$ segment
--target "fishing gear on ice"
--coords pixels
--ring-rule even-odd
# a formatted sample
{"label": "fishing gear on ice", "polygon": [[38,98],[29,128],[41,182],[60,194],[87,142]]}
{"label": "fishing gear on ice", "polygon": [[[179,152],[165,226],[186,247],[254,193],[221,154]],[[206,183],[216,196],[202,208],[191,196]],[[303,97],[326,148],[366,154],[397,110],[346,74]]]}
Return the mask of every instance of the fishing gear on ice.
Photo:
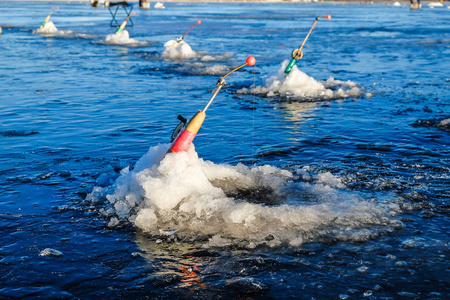
{"label": "fishing gear on ice", "polygon": [[119,28],[117,30],[115,34],[117,34],[121,32],[122,30],[123,32],[123,30],[127,24],[128,21],[131,15],[131,14],[135,15],[134,11],[133,13],[130,12],[125,20],[126,21],[123,21]]}
{"label": "fishing gear on ice", "polygon": [[304,40],[300,47],[292,52],[292,58],[290,62],[286,68],[284,72],[287,74],[289,74],[292,68],[295,64],[297,60],[299,60],[303,57],[303,53],[302,50],[309,36],[320,18],[324,17],[328,20],[332,19],[331,18],[331,15],[327,15],[325,16],[320,16],[315,19],[312,26]]}
{"label": "fishing gear on ice", "polygon": [[175,45],[181,42],[186,36],[197,24],[201,24],[201,20],[199,20],[193,24],[190,28],[184,35],[177,39],[176,43],[173,45]]}
{"label": "fishing gear on ice", "polygon": [[248,56],[245,63],[235,68],[220,78],[216,84],[217,88],[203,110],[199,110],[189,121],[180,115],[176,118],[181,121],[178,125],[174,130],[171,137],[171,145],[168,152],[174,152],[187,151],[190,145],[194,139],[197,133],[205,119],[206,115],[206,111],[223,86],[226,84],[225,77],[247,65],[250,66],[254,66],[256,61],[253,56]]}
{"label": "fishing gear on ice", "polygon": [[44,28],[44,27],[50,19],[50,18],[52,14],[55,9],[58,10],[59,10],[59,7],[55,7],[57,8],[52,8],[52,10],[48,16],[46,17],[44,21],[40,27],[40,29]]}

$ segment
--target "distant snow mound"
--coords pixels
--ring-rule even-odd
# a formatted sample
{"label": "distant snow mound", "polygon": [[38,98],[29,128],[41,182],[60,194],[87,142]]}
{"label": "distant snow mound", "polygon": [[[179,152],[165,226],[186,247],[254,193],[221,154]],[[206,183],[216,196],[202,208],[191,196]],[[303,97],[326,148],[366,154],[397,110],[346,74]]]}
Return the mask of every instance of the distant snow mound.
{"label": "distant snow mound", "polygon": [[157,2],[154,6],[155,9],[165,9],[165,7],[163,3],[159,2]]}
{"label": "distant snow mound", "polygon": [[172,40],[168,40],[164,45],[165,50],[163,51],[162,56],[162,57],[172,59],[185,59],[192,58],[197,56],[197,52],[193,51],[189,44],[188,44],[184,41],[176,42],[178,41]]}
{"label": "distant snow mound", "polygon": [[290,100],[294,99],[312,101],[316,101],[334,99],[341,99],[351,97],[358,97],[362,95],[363,91],[352,81],[345,81],[336,80],[332,77],[328,78],[325,82],[318,81],[301,71],[294,65],[289,74],[285,74],[284,71],[289,61],[285,60],[276,74],[266,79],[264,86],[253,85],[249,88],[243,88],[236,93],[245,94],[259,94],[268,97],[276,97]]}
{"label": "distant snow mound", "polygon": [[54,34],[58,32],[58,30],[52,21],[48,21],[42,28],[39,28],[35,30],[33,30],[33,33],[46,34]]}
{"label": "distant snow mound", "polygon": [[122,30],[122,31],[116,34],[110,34],[106,36],[105,40],[105,44],[113,44],[117,45],[130,44],[138,44],[139,42],[138,40],[130,38],[129,33],[127,30]]}

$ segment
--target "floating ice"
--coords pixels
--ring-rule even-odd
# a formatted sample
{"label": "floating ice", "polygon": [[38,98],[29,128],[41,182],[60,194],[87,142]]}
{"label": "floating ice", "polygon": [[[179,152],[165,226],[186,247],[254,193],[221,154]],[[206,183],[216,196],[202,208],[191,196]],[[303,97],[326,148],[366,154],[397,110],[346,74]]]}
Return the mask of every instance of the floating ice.
{"label": "floating ice", "polygon": [[314,182],[299,182],[291,172],[271,166],[250,167],[240,164],[233,166],[225,164],[218,164],[198,158],[193,145],[185,152],[165,154],[169,145],[161,145],[151,148],[136,164],[132,171],[127,166],[113,185],[106,187],[95,187],[87,198],[94,203],[106,202],[106,206],[100,209],[101,213],[110,219],[110,226],[114,226],[121,222],[130,223],[144,232],[158,237],[167,233],[176,234],[177,239],[209,241],[203,247],[221,247],[236,245],[252,248],[262,245],[273,247],[285,245],[296,248],[306,242],[327,240],[356,241],[366,240],[386,231],[397,227],[399,223],[392,218],[399,210],[398,205],[369,202],[356,195],[349,192],[338,178],[329,173],[318,175]]}
{"label": "floating ice", "polygon": [[345,81],[335,80],[332,76],[324,82],[318,81],[299,70],[295,64],[288,75],[283,72],[289,62],[286,59],[282,64],[276,75],[274,75],[266,79],[265,86],[260,86],[252,85],[251,89],[245,88],[237,91],[237,93],[248,94],[246,93],[259,94],[269,97],[296,98],[311,100],[323,100],[345,98],[352,96],[357,97],[362,94],[362,90],[356,86],[356,83],[349,81],[343,82]]}
{"label": "floating ice", "polygon": [[50,248],[46,248],[40,252],[39,256],[48,256],[59,257],[63,255],[64,254],[60,251]]}
{"label": "floating ice", "polygon": [[165,50],[163,51],[162,56],[162,57],[166,58],[175,59],[182,59],[193,58],[193,57],[197,56],[197,52],[193,51],[189,44],[188,44],[184,41],[176,42],[178,41],[172,40],[168,40],[164,45]]}

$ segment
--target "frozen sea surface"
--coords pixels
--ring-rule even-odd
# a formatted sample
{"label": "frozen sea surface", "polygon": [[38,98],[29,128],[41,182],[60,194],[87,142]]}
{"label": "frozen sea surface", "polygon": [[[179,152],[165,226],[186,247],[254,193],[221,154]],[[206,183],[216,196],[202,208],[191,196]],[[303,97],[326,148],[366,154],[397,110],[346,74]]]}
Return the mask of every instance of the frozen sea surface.
{"label": "frozen sea surface", "polygon": [[[135,5],[136,14],[122,33],[116,35],[107,8],[92,8],[88,2],[40,2],[0,1],[0,242],[0,299],[88,299],[96,297],[114,299],[446,299],[450,298],[449,239],[450,75],[450,11],[446,5],[413,11],[405,4],[233,3],[200,3],[166,2],[164,10],[141,10]],[[256,65],[233,73],[207,112],[206,120],[189,152],[164,156],[179,114],[189,118],[209,101],[219,77],[244,62],[248,55],[256,56]],[[299,47],[316,17],[331,14],[332,20],[320,19],[304,48],[304,55],[288,77],[282,74],[293,49]],[[197,20],[202,20],[181,43],[174,44]],[[40,30],[43,20],[57,4],[49,23]],[[127,16],[119,9],[117,17],[120,23]]]}

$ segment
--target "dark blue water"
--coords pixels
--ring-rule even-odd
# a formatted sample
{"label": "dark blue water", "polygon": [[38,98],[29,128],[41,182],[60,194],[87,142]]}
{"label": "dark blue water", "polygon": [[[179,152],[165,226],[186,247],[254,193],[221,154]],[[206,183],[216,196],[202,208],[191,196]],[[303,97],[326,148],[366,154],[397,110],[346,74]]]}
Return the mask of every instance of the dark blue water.
{"label": "dark blue water", "polygon": [[[133,25],[126,27],[130,37],[140,42],[123,46],[105,43],[106,36],[115,32],[107,8],[92,8],[88,2],[37,2],[1,1],[0,6],[0,224],[0,298],[10,299],[88,299],[92,298],[165,299],[446,299],[450,297],[449,240],[450,75],[450,11],[446,6],[412,11],[408,6],[300,3],[165,3],[166,10],[140,10],[136,4]],[[187,162],[207,173],[211,186],[186,173],[169,175],[179,167],[173,157],[165,159],[167,174],[150,174],[135,187],[133,179],[140,167],[149,174],[153,164],[144,165],[147,158],[155,158],[155,147],[165,147],[180,114],[189,117],[208,102],[218,78],[232,67],[242,64],[248,55],[256,56],[256,66],[232,74],[208,111],[206,120],[195,140],[195,153],[201,158],[183,156],[178,162]],[[343,85],[345,96],[324,97],[242,92],[246,88],[265,86],[265,80],[276,73],[295,47],[299,47],[316,16],[332,14],[331,21],[321,19],[305,46],[303,59],[297,63],[298,68],[317,82],[349,82],[359,91],[349,96],[350,87]],[[185,39],[198,56],[182,60],[162,57],[165,42],[183,35],[198,18],[202,21]],[[143,187],[152,192],[160,181],[164,183],[155,198],[142,194],[138,205],[121,217],[122,210],[115,206],[123,195],[138,195]],[[196,183],[197,187],[181,195],[181,205],[165,211],[150,206]],[[59,31],[49,35],[33,33],[57,4],[51,20]],[[148,221],[144,208],[155,209],[157,224]],[[115,197],[112,201],[93,193],[96,188]],[[118,173],[129,165],[131,178]],[[135,217],[145,217],[143,223],[135,222]]]}

